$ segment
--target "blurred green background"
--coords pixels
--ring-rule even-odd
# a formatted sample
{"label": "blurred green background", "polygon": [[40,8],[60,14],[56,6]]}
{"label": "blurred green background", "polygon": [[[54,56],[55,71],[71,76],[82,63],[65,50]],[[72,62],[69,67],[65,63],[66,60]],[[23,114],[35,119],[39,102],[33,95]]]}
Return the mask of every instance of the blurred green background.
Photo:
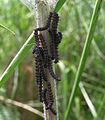
{"label": "blurred green background", "polygon": [[[62,80],[58,84],[58,90],[59,108],[60,120],[63,120],[64,115],[68,105],[68,102],[74,81],[74,79],[79,62],[83,48],[87,32],[93,9],[95,4],[95,0],[67,0],[67,1],[59,12],[60,18],[59,26],[59,30],[63,32],[63,38],[62,42],[59,47],[60,61],[56,67],[56,72],[58,72]],[[72,109],[72,113],[69,120],[91,120],[95,119],[100,120],[105,120],[105,2],[103,2],[102,8],[100,14],[97,26],[95,32],[88,59],[86,63],[84,72],[81,79],[81,83],[78,90]],[[35,20],[33,15],[26,6],[25,6],[18,0],[0,0],[0,23],[15,32],[15,35],[14,35],[2,27],[0,25],[0,77],[2,74],[21,47],[26,40],[32,32],[35,26]],[[14,100],[20,101],[21,102],[32,106],[41,111],[42,111],[42,106],[37,99],[37,92],[34,77],[34,62],[32,54],[32,48],[24,60],[17,67],[7,82],[6,85],[0,88],[0,96]],[[41,118],[36,115],[32,113],[7,103],[0,99],[0,120],[41,120]]]}

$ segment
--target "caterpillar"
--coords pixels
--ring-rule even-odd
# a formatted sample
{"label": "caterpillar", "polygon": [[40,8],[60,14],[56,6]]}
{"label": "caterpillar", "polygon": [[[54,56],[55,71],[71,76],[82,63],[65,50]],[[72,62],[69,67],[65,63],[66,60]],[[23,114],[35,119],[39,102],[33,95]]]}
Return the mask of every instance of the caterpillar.
{"label": "caterpillar", "polygon": [[36,76],[37,88],[38,86],[39,98],[40,102],[42,102],[42,87],[43,87],[41,74],[39,73],[37,73]]}
{"label": "caterpillar", "polygon": [[60,32],[59,31],[56,35],[56,45],[59,45],[61,43],[62,37],[62,33]]}
{"label": "caterpillar", "polygon": [[52,19],[50,27],[48,31],[50,35],[51,38],[50,43],[50,47],[51,57],[53,61],[54,59],[54,63],[57,63],[59,61],[58,48],[58,42],[61,42],[59,40],[61,39],[59,39],[61,35],[59,31],[57,34],[57,28],[59,20],[59,18],[58,14],[54,12],[52,15],[52,17],[51,21]]}
{"label": "caterpillar", "polygon": [[54,33],[50,30],[49,29],[50,38],[51,36],[50,43],[50,47],[51,59],[54,60],[55,56],[55,42],[54,38],[55,40]]}
{"label": "caterpillar", "polygon": [[48,101],[49,105],[48,103],[49,108],[51,108],[53,104],[54,100],[52,91],[50,82],[47,82],[47,86],[48,96]]}
{"label": "caterpillar", "polygon": [[[49,82],[48,82],[47,86],[48,84],[47,89],[43,89],[42,92],[42,99],[45,105],[46,110],[50,110],[55,116],[56,114],[56,112],[52,107],[54,100],[53,101],[53,96],[51,88],[51,85]],[[48,100],[47,98],[46,94],[47,95],[48,93]]]}
{"label": "caterpillar", "polygon": [[40,42],[38,36],[38,32],[35,30],[34,34],[36,42],[35,47],[34,45],[33,53],[35,58],[35,62],[36,66],[35,64],[36,68],[35,72],[36,74],[36,82],[38,87],[39,95],[39,99],[42,103],[42,88],[43,84],[42,83],[44,74],[43,70],[44,72],[43,67],[43,65],[41,53],[41,47]]}
{"label": "caterpillar", "polygon": [[53,79],[54,77],[54,79],[59,81],[61,79],[53,72],[53,68],[51,59],[49,57],[48,68],[49,72],[52,77]]}
{"label": "caterpillar", "polygon": [[46,94],[47,94],[47,89],[43,89],[42,91],[42,95],[43,101],[45,105],[46,110],[48,110],[49,109],[48,102]]}
{"label": "caterpillar", "polygon": [[38,47],[38,33],[35,29],[34,34],[34,35],[36,42],[36,43],[32,52],[34,54],[36,50],[35,51],[36,47],[37,45]]}
{"label": "caterpillar", "polygon": [[40,57],[40,53],[38,47],[35,47],[34,52],[35,50],[35,56],[34,54],[35,58],[35,62],[36,66],[35,64],[36,70],[35,68],[36,78],[36,82],[38,87],[39,95],[39,100],[42,101],[42,94],[41,96],[42,90],[42,83],[43,77],[42,79],[42,74],[41,70],[43,69],[42,66],[42,62]]}
{"label": "caterpillar", "polygon": [[40,85],[38,85],[39,98],[39,101],[42,102],[43,101],[42,94],[42,82],[41,80]]}
{"label": "caterpillar", "polygon": [[58,47],[58,46],[60,43],[62,39],[62,33],[60,32],[59,31],[56,35],[55,48],[55,58],[54,63],[57,63],[59,60]]}
{"label": "caterpillar", "polygon": [[51,20],[50,30],[56,33],[57,32],[57,28],[59,20],[59,17],[57,13],[55,12],[53,12]]}

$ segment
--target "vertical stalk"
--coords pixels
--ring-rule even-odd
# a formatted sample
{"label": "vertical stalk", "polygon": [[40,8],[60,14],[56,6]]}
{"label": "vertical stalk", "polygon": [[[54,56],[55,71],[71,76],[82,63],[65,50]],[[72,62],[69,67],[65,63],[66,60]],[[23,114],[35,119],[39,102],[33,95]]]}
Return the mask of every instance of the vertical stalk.
{"label": "vertical stalk", "polygon": [[[46,5],[44,1],[36,0],[35,1],[35,14],[36,22],[36,26],[37,28],[45,26],[46,23],[45,23],[47,16],[48,15],[46,11],[47,11],[47,9]],[[45,104],[43,103],[44,119],[44,120],[48,120],[46,108],[45,110]]]}
{"label": "vertical stalk", "polygon": [[[48,17],[47,18],[50,8],[48,11],[48,2],[47,4],[45,0],[35,0],[35,11],[36,25],[37,28],[45,26],[46,22],[46,20]],[[54,115],[49,111],[51,110],[46,110],[45,108],[45,104],[43,103],[44,116],[44,120],[54,120],[55,119]],[[47,32],[48,31],[43,31],[42,33],[44,37],[47,41],[46,41],[49,45],[49,41],[47,35],[48,37]],[[52,79],[49,74],[47,69],[45,69],[48,79],[51,80]]]}

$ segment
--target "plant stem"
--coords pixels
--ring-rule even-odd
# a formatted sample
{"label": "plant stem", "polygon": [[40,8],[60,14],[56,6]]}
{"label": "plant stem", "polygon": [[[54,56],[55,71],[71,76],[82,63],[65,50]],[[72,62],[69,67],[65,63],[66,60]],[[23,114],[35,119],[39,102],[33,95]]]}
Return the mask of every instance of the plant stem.
{"label": "plant stem", "polygon": [[68,105],[65,116],[65,120],[69,119],[68,118],[68,115],[70,115],[72,105],[75,97],[76,93],[79,83],[80,79],[84,69],[88,55],[91,43],[94,33],[96,25],[100,10],[101,6],[102,0],[96,0],[96,2],[93,12],[92,17],[90,23],[89,30],[87,35],[85,44],[83,50],[80,61],[78,69],[76,75],[73,88],[71,94]]}
{"label": "plant stem", "polygon": [[25,110],[30,111],[30,112],[38,115],[43,118],[44,117],[42,112],[41,112],[34,108],[28,105],[14,100],[5,98],[2,96],[0,96],[0,101],[2,101],[4,103],[13,105],[17,107],[23,108]]}
{"label": "plant stem", "polygon": [[0,23],[0,27],[4,28],[5,29],[14,35],[15,35],[15,32],[5,26],[1,24]]}
{"label": "plant stem", "polygon": [[[36,0],[35,1],[35,12],[36,22],[36,26],[37,28],[45,26],[46,23],[45,22],[48,14],[47,13],[46,11],[45,13],[46,9],[47,9],[45,4],[44,1]],[[47,115],[47,111],[46,111],[44,102],[43,101],[43,106],[44,116],[44,120],[47,120],[48,119]],[[47,33],[42,32],[45,34]]]}

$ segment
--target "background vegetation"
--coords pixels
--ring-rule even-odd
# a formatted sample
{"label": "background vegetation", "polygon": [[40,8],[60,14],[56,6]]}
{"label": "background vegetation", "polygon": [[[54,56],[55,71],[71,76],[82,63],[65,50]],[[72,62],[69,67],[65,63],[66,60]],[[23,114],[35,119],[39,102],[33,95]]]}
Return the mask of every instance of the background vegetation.
{"label": "background vegetation", "polygon": [[[95,3],[95,0],[67,0],[62,8],[59,12],[60,18],[59,26],[59,30],[63,32],[63,40],[59,47],[60,57],[61,61],[59,63],[56,67],[56,71],[58,72],[61,77],[62,81],[58,83],[59,112],[60,116],[60,120],[63,120],[66,112],[70,95],[72,90],[76,72],[78,67],[81,55],[85,41],[91,17]],[[105,2],[103,2],[101,10],[95,32],[94,37],[90,49],[89,54],[81,80],[72,108],[72,110],[68,120],[105,120],[105,82],[105,39],[105,17],[104,13],[105,9]],[[1,0],[0,5],[0,77],[11,61],[17,53],[26,40],[32,32],[35,26],[35,21],[33,15],[20,1],[16,0],[10,0],[12,1],[5,0]],[[16,100],[29,105],[41,111],[42,111],[42,106],[37,99],[37,92],[34,77],[34,65],[32,53],[32,48],[23,60],[16,68],[13,74],[9,78],[7,82],[0,90],[0,96],[2,96],[6,99]],[[8,103],[4,100],[0,99],[0,120],[30,120],[41,119],[37,115]],[[8,31],[9,30],[4,29],[2,25],[6,26],[13,31],[15,35]]]}

